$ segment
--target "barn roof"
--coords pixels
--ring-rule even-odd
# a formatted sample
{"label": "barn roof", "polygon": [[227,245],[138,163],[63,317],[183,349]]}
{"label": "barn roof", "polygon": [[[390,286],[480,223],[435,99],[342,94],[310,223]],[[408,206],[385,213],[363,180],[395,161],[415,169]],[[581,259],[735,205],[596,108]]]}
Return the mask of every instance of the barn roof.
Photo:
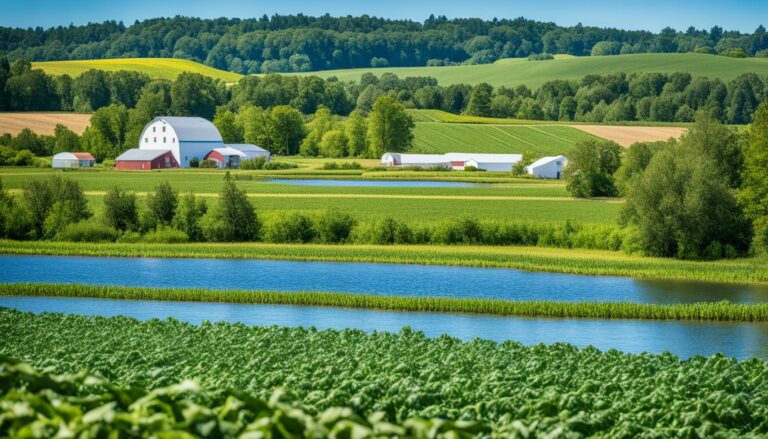
{"label": "barn roof", "polygon": [[95,159],[93,155],[89,153],[85,152],[79,152],[75,153],[72,153],[77,159],[82,160],[87,160],[94,161]]}
{"label": "barn roof", "polygon": [[528,166],[528,168],[532,168],[548,164],[549,163],[556,160],[562,160],[566,159],[565,156],[560,155],[558,156],[549,156],[543,157],[535,161]]}
{"label": "barn roof", "polygon": [[155,118],[150,124],[159,120],[171,126],[175,132],[179,142],[223,142],[221,135],[215,125],[206,119],[199,117],[187,117],[165,116],[161,116]]}
{"label": "barn roof", "polygon": [[75,154],[68,152],[61,152],[56,154],[51,158],[54,160],[78,160],[77,156]]}
{"label": "barn roof", "polygon": [[268,152],[268,151],[256,145],[250,144],[225,144],[225,147],[230,147],[238,150],[244,152],[250,151],[263,152]]}
{"label": "barn roof", "polygon": [[170,153],[170,150],[164,149],[129,149],[122,154],[116,158],[116,161],[150,161],[167,153]]}

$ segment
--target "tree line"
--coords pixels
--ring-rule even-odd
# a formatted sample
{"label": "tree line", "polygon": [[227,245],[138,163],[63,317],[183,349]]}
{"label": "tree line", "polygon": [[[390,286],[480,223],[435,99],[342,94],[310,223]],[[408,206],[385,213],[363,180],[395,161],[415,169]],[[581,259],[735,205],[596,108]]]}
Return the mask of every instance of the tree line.
{"label": "tree line", "polygon": [[424,22],[384,19],[365,15],[357,17],[308,16],[300,14],[244,19],[231,18],[205,19],[188,17],[158,18],[138,21],[129,26],[113,21],[47,28],[0,28],[0,55],[7,55],[11,60],[24,59],[39,61],[54,60],[144,57],[182,58],[205,63],[210,66],[241,73],[295,72],[341,68],[489,63],[501,58],[522,57],[540,53],[569,54],[579,56],[658,52],[692,52],[717,53],[733,56],[768,56],[768,37],[762,25],[751,34],[724,30],[716,25],[708,30],[691,27],[683,31],[666,28],[658,33],[576,25],[568,27],[525,19],[492,19],[429,17]]}
{"label": "tree line", "polygon": [[656,256],[671,256],[684,259],[713,259],[742,255],[747,253],[764,254],[768,251],[768,141],[768,101],[761,104],[755,114],[754,122],[746,135],[723,124],[706,111],[697,112],[696,121],[679,140],[635,144],[625,151],[616,143],[607,141],[590,141],[578,143],[569,154],[569,163],[564,172],[568,190],[576,197],[621,196],[627,199],[619,223],[628,231],[623,244],[625,250]]}

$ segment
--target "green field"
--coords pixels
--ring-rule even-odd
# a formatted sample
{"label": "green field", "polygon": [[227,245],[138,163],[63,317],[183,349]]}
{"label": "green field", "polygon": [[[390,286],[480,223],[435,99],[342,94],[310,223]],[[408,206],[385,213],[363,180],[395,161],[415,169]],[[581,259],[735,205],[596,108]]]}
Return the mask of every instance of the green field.
{"label": "green field", "polygon": [[486,82],[494,86],[505,86],[510,87],[525,85],[533,89],[540,87],[544,82],[552,80],[579,80],[589,74],[606,74],[616,72],[632,73],[637,72],[688,72],[693,76],[704,76],[731,80],[743,73],[753,72],[762,75],[768,74],[768,58],[746,58],[740,59],[721,56],[700,54],[662,54],[658,53],[594,57],[562,57],[549,61],[530,61],[520,58],[502,59],[492,64],[463,66],[378,68],[333,70],[304,73],[302,75],[334,76],[343,81],[359,81],[362,74],[368,72],[378,75],[388,72],[397,74],[401,78],[411,76],[434,76],[442,86],[461,83],[472,84]]}
{"label": "green field", "polygon": [[[467,438],[484,431],[488,437],[761,437],[768,433],[768,363],[755,359],[742,362],[720,356],[682,360],[671,354],[628,355],[614,350],[581,349],[565,344],[527,346],[514,342],[495,343],[478,339],[465,342],[446,336],[431,338],[407,328],[396,334],[380,332],[370,334],[357,330],[320,330],[310,328],[254,327],[223,322],[194,325],[170,319],[141,321],[123,317],[108,318],[58,314],[34,314],[0,309],[0,355],[15,357],[49,373],[80,374],[52,379],[27,368],[0,365],[4,427],[52,435],[60,431],[86,430],[98,437],[111,437],[107,431],[119,429],[148,437],[193,437],[180,432],[191,431],[200,436],[233,437],[250,430],[252,437],[380,437]],[[412,437],[394,423],[418,427]],[[194,380],[205,392],[190,384],[166,388],[183,380]],[[465,436],[449,431],[454,424],[466,428]],[[304,436],[314,422],[301,411],[318,420],[313,435]],[[89,371],[105,379],[86,379],[82,371]],[[412,418],[444,419],[413,424]],[[157,432],[174,428],[177,434],[165,436]],[[138,391],[123,391],[126,386],[136,387]],[[271,409],[280,402],[282,410]],[[146,396],[147,391],[163,388]]]}
{"label": "green field", "polygon": [[417,122],[414,132],[414,146],[410,152],[429,153],[464,152],[493,153],[521,153],[528,150],[538,156],[566,154],[576,142],[583,140],[597,139],[597,137],[572,127],[552,125],[532,126],[477,124],[444,123],[439,122]]}
{"label": "green field", "polygon": [[211,258],[385,263],[488,267],[587,275],[626,276],[637,278],[680,280],[695,280],[728,283],[768,283],[768,259],[760,257],[712,261],[692,261],[638,256],[614,251],[508,246],[479,246],[459,245],[453,246],[419,245],[346,245],[239,243],[150,244],[146,243],[102,243],[98,244],[42,241],[25,242],[0,240],[0,254],[8,254],[113,257],[176,258]]}
{"label": "green field", "polygon": [[145,73],[153,78],[173,80],[182,72],[199,73],[216,79],[220,79],[230,82],[237,82],[243,75],[213,68],[203,64],[188,60],[171,58],[123,58],[119,59],[108,59],[32,62],[33,68],[39,68],[52,75],[61,75],[66,74],[75,77],[88,70],[93,69],[108,71],[116,71],[125,70]]}

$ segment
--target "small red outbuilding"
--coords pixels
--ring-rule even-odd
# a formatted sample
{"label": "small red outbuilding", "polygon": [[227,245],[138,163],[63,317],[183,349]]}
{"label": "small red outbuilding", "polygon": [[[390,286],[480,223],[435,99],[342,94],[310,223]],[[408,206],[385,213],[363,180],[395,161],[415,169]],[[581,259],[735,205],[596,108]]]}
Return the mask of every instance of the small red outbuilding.
{"label": "small red outbuilding", "polygon": [[119,156],[116,160],[115,169],[120,170],[149,170],[156,169],[175,168],[179,167],[178,163],[170,150],[148,149],[131,149]]}

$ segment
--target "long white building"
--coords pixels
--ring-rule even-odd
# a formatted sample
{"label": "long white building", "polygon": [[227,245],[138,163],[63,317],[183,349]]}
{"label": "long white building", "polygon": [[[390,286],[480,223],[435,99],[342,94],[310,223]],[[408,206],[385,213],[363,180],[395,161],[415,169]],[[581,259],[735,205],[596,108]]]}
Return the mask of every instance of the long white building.
{"label": "long white building", "polygon": [[381,157],[381,164],[384,166],[401,167],[439,167],[458,170],[463,170],[465,166],[475,166],[476,168],[488,171],[509,172],[515,164],[522,160],[522,155],[518,154],[499,154],[465,153],[423,154],[386,153]]}
{"label": "long white building", "polygon": [[208,120],[198,117],[175,117],[164,116],[156,118],[146,125],[140,137],[139,149],[161,149],[170,150],[180,167],[189,167],[189,163],[194,158],[201,162],[210,151],[224,146],[223,140],[217,128]]}

